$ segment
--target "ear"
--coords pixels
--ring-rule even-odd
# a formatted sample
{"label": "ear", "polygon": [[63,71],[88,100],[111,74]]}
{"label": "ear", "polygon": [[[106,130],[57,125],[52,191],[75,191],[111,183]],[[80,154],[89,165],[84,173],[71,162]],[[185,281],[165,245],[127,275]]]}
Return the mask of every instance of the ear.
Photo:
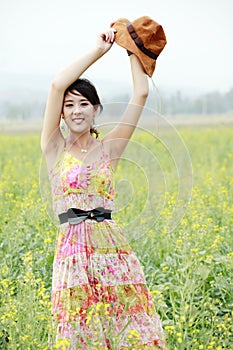
{"label": "ear", "polygon": [[93,119],[95,117],[98,112],[99,108],[99,105],[95,105],[94,108],[94,114]]}

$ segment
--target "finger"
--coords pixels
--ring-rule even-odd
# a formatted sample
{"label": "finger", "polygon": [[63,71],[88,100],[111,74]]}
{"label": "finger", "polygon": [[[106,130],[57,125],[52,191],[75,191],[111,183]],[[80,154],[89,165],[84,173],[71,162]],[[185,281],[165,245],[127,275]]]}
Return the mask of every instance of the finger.
{"label": "finger", "polygon": [[103,33],[101,36],[104,41],[108,43],[113,43],[115,36],[115,32],[117,31],[113,28],[110,28],[110,29]]}
{"label": "finger", "polygon": [[108,42],[111,43],[112,43],[113,38],[111,30],[109,33],[108,31]]}
{"label": "finger", "polygon": [[114,42],[116,30],[113,28],[112,27],[111,34],[111,42]]}
{"label": "finger", "polygon": [[109,42],[112,42],[112,34],[110,30],[108,34],[109,36]]}

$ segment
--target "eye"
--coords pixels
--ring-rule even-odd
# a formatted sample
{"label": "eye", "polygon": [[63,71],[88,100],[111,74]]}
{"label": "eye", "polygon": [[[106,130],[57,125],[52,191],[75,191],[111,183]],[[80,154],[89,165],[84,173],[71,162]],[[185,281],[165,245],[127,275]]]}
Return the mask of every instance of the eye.
{"label": "eye", "polygon": [[65,107],[72,107],[74,105],[70,103],[68,104],[66,104]]}
{"label": "eye", "polygon": [[84,107],[89,105],[89,103],[87,102],[82,102],[80,105]]}

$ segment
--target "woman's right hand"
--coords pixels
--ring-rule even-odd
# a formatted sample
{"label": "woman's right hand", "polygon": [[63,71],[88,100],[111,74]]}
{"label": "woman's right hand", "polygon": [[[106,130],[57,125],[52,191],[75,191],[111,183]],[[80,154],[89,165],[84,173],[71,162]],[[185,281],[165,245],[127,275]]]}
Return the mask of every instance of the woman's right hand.
{"label": "woman's right hand", "polygon": [[99,35],[97,39],[97,48],[99,48],[104,53],[108,51],[112,46],[114,42],[115,38],[116,29],[112,28],[110,28],[104,32],[100,34]]}

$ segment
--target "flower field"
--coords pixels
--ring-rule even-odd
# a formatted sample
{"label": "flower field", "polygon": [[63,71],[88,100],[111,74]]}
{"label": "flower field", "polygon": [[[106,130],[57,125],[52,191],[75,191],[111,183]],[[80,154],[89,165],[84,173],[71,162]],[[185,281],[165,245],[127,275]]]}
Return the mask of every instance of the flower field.
{"label": "flower field", "polygon": [[[116,210],[114,217],[123,227],[143,266],[145,274],[157,311],[162,319],[169,350],[200,349],[233,349],[233,126],[229,125],[177,127],[177,133],[172,129],[157,130],[155,134],[140,129],[136,132],[120,164],[116,177]],[[56,231],[56,221],[52,214],[44,161],[41,155],[39,133],[0,133],[0,192],[1,196],[0,253],[0,349],[21,350],[48,349],[48,336],[52,337],[50,300],[53,254]],[[61,341],[54,345],[54,349],[66,349],[66,343]]]}

